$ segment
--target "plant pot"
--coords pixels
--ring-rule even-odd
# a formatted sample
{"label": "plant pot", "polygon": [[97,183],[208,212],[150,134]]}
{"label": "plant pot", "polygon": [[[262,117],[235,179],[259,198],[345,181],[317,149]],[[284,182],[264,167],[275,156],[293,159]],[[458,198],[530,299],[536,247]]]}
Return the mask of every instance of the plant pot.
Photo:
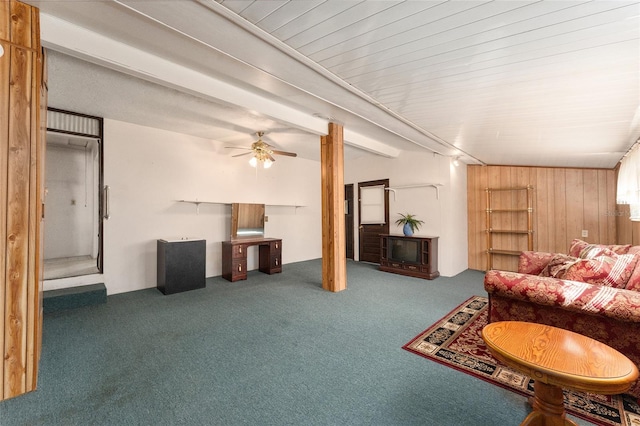
{"label": "plant pot", "polygon": [[403,232],[405,236],[411,236],[413,235],[413,231],[410,225],[411,224],[406,223],[403,227]]}

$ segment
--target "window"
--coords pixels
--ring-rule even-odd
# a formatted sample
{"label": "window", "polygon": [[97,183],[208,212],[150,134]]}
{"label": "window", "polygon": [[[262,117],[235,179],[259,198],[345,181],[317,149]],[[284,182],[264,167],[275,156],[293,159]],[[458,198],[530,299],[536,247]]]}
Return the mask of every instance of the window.
{"label": "window", "polygon": [[362,224],[382,224],[386,223],[385,216],[385,198],[384,196],[385,188],[383,184],[378,186],[361,187],[361,199],[360,204],[361,208],[360,215],[361,215],[360,222]]}
{"label": "window", "polygon": [[629,204],[631,213],[630,218],[633,221],[640,221],[640,153],[639,144],[637,143],[622,159],[618,175],[617,190],[617,204]]}

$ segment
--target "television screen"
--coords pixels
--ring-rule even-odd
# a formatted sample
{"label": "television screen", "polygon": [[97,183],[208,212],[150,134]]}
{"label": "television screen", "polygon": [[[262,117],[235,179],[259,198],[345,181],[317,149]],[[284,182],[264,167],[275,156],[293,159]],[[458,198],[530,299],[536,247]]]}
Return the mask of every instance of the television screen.
{"label": "television screen", "polygon": [[396,239],[390,238],[389,240],[390,248],[389,259],[392,260],[417,263],[420,263],[419,241],[412,240]]}

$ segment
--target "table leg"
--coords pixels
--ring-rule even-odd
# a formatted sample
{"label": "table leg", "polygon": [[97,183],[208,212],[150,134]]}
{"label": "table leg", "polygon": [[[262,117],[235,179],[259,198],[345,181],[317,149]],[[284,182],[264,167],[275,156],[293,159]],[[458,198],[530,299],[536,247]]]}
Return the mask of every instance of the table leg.
{"label": "table leg", "polygon": [[566,418],[566,414],[564,409],[562,388],[544,383],[539,381],[534,381],[534,396],[532,404],[533,410],[521,424],[521,426],[577,426],[577,424],[571,420]]}

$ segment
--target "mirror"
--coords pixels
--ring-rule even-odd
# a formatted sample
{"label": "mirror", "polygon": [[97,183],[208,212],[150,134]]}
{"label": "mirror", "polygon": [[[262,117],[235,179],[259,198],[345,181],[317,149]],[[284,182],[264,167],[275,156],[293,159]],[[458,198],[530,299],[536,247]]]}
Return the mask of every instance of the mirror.
{"label": "mirror", "polygon": [[231,237],[232,239],[258,237],[264,237],[264,226],[265,204],[256,204],[234,203],[232,204]]}

